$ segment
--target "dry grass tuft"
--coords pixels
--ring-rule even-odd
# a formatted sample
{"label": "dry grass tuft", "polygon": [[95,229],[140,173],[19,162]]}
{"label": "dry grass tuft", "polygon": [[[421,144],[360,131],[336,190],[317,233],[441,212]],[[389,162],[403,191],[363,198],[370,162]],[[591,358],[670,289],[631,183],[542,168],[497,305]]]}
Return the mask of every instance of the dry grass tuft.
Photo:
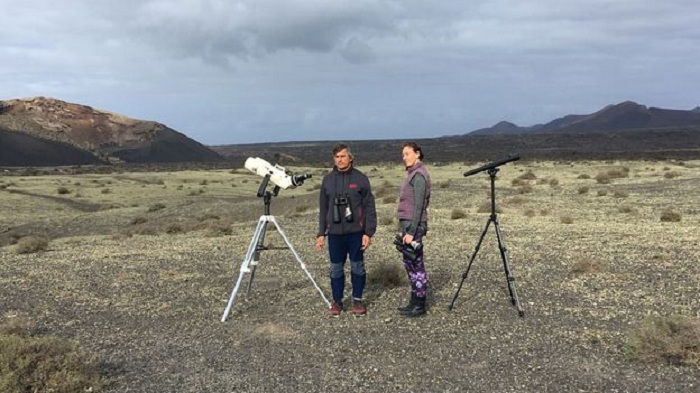
{"label": "dry grass tuft", "polygon": [[170,234],[174,234],[183,233],[184,229],[180,224],[176,223],[172,223],[167,226],[165,230],[165,233]]}
{"label": "dry grass tuft", "polygon": [[561,223],[566,224],[572,224],[574,221],[573,217],[569,215],[565,215],[560,218]]}
{"label": "dry grass tuft", "polygon": [[578,194],[586,194],[590,191],[590,187],[586,186],[582,186],[578,188]]}
{"label": "dry grass tuft", "polygon": [[454,208],[451,213],[450,218],[454,220],[457,219],[461,219],[467,217],[467,215],[466,211],[460,208]]}
{"label": "dry grass tuft", "polygon": [[165,209],[165,204],[161,203],[157,203],[155,204],[150,206],[147,211],[149,212],[153,212]]}
{"label": "dry grass tuft", "polygon": [[524,180],[533,180],[537,179],[537,177],[532,170],[528,170],[527,172],[517,177],[517,179]]}
{"label": "dry grass tuft", "polygon": [[525,194],[534,192],[533,191],[533,186],[528,183],[522,185],[518,188],[518,192],[521,194]]}
{"label": "dry grass tuft", "polygon": [[1,392],[97,392],[102,391],[106,384],[103,378],[98,371],[98,361],[96,357],[87,353],[74,343],[56,336],[32,336],[26,333],[26,328],[15,321],[10,320],[0,324],[0,386]]}
{"label": "dry grass tuft", "polygon": [[402,265],[398,262],[392,262],[382,261],[374,266],[368,273],[368,283],[381,289],[389,289],[404,286],[406,283],[405,271]]}
{"label": "dry grass tuft", "polygon": [[142,216],[135,216],[130,222],[131,225],[137,225],[146,223],[148,221],[146,217]]}
{"label": "dry grass tuft", "polygon": [[397,196],[395,195],[390,195],[382,198],[382,202],[385,204],[392,204],[396,203],[397,199]]}
{"label": "dry grass tuft", "polygon": [[626,198],[630,195],[629,194],[626,190],[615,190],[613,194],[613,197],[616,198]]}
{"label": "dry grass tuft", "polygon": [[574,264],[572,268],[572,272],[577,274],[592,273],[598,273],[604,271],[607,267],[607,263],[597,260],[589,259],[585,259],[579,261]]}
{"label": "dry grass tuft", "polygon": [[618,208],[618,212],[622,213],[631,214],[635,214],[639,211],[636,208],[628,205],[623,205],[625,206],[621,206]]}
{"label": "dry grass tuft", "polygon": [[36,236],[27,236],[19,239],[17,243],[16,250],[17,254],[28,254],[46,250],[48,247],[48,240],[42,237]]}
{"label": "dry grass tuft", "polygon": [[659,317],[650,318],[642,322],[635,328],[629,332],[624,348],[624,352],[630,359],[647,363],[663,363],[671,365],[700,367],[700,319],[677,316]]}
{"label": "dry grass tuft", "polygon": [[681,214],[675,211],[670,208],[664,210],[661,214],[660,219],[663,222],[680,222],[681,220]]}
{"label": "dry grass tuft", "polygon": [[378,221],[379,225],[388,226],[394,225],[394,217],[389,215],[383,215],[379,217]]}

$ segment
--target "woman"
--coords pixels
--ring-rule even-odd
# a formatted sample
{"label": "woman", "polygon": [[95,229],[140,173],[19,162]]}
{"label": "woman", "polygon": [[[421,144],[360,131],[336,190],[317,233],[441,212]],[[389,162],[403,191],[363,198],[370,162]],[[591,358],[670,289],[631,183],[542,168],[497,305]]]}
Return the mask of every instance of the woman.
{"label": "woman", "polygon": [[406,169],[407,175],[402,185],[400,193],[397,212],[401,233],[398,248],[402,251],[403,261],[411,286],[411,295],[409,303],[405,306],[399,307],[400,315],[408,317],[416,317],[426,313],[427,275],[425,271],[422,240],[427,231],[427,209],[429,205],[431,189],[430,175],[422,162],[424,156],[421,148],[414,142],[405,142],[402,146],[402,158]]}

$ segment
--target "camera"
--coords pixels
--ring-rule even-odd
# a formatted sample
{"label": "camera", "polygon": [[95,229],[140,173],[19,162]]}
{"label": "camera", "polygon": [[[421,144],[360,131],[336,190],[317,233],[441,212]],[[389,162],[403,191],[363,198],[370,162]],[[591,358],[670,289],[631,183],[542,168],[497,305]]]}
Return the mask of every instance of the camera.
{"label": "camera", "polygon": [[244,164],[245,168],[262,177],[269,176],[269,180],[273,182],[277,186],[284,189],[297,187],[303,184],[305,180],[310,178],[313,176],[307,173],[296,175],[289,175],[285,169],[278,165],[273,165],[265,160],[258,157],[249,157]]}
{"label": "camera", "polygon": [[351,207],[350,200],[348,196],[337,196],[334,198],[333,221],[335,223],[340,223],[342,216],[346,222],[353,222],[353,215]]}
{"label": "camera", "polygon": [[416,261],[418,254],[417,256],[418,251],[422,249],[422,243],[417,242],[413,241],[409,244],[405,244],[403,241],[403,235],[399,233],[396,236],[393,242],[395,245],[397,250],[403,254],[412,261]]}

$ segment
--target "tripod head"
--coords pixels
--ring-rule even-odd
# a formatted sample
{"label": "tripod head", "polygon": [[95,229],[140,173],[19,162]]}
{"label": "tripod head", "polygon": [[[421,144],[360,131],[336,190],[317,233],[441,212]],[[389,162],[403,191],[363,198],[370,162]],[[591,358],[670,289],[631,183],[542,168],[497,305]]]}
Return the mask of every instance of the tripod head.
{"label": "tripod head", "polygon": [[506,158],[489,163],[477,168],[468,171],[464,173],[464,176],[467,177],[475,174],[485,170],[490,172],[493,171],[497,171],[497,167],[505,164],[509,162],[520,159],[519,153],[514,155],[510,155]]}
{"label": "tripod head", "polygon": [[496,174],[499,170],[498,167],[512,161],[518,160],[521,156],[517,155],[511,155],[503,159],[491,162],[482,166],[468,171],[464,173],[465,177],[473,175],[482,171],[487,171],[490,177],[490,186],[491,190],[490,195],[491,213],[490,218],[495,221],[497,216],[496,212],[495,191],[495,182]]}

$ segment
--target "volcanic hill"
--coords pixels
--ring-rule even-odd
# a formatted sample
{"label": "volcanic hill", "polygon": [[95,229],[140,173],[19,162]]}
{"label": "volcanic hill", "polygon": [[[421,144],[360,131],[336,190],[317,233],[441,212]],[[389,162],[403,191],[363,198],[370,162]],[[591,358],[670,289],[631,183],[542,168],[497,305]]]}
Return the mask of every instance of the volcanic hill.
{"label": "volcanic hill", "polygon": [[38,166],[113,163],[153,163],[208,162],[222,161],[222,157],[211,149],[160,123],[140,120],[82,105],[44,97],[29,98],[0,101],[0,166]]}

